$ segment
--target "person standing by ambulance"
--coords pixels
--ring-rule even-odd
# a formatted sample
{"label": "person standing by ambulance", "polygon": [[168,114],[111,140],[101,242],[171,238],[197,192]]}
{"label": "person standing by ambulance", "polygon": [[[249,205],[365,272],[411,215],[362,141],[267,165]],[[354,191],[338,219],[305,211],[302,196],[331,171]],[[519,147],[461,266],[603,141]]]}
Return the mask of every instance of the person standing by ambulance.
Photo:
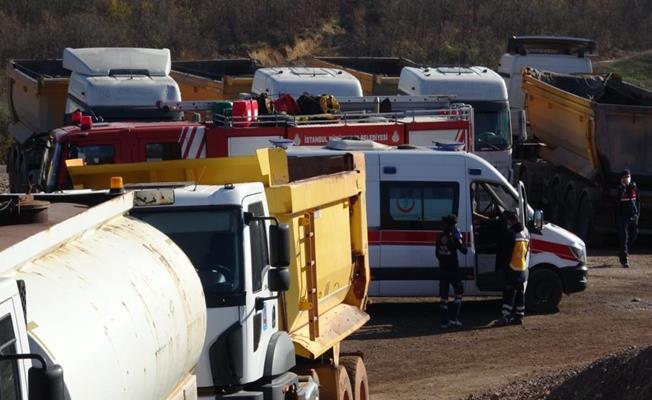
{"label": "person standing by ambulance", "polygon": [[[436,249],[436,257],[439,263],[440,271],[439,284],[440,302],[441,328],[445,329],[451,327],[461,327],[462,323],[459,319],[462,301],[463,291],[463,284],[460,271],[457,252],[467,254],[467,249],[462,239],[462,235],[457,228],[457,217],[454,213],[442,219],[443,225],[443,231],[437,240]],[[450,317],[448,308],[449,290],[450,285],[454,290],[455,298],[450,310]]]}
{"label": "person standing by ambulance", "polygon": [[505,287],[503,293],[502,317],[498,322],[499,325],[505,325],[509,324],[522,325],[525,312],[525,299],[524,295],[527,278],[527,273],[529,246],[529,233],[526,228],[519,222],[517,216],[512,212],[505,212],[503,216],[506,224],[507,232],[507,238],[499,246],[507,246],[503,252],[505,256],[503,263],[508,264],[500,266],[505,270]]}
{"label": "person standing by ambulance", "polygon": [[621,172],[621,179],[619,187],[619,191],[617,208],[617,225],[619,240],[619,260],[623,268],[629,268],[628,254],[630,249],[638,234],[638,222],[640,214],[640,200],[638,194],[636,183],[632,182],[630,170],[626,169]]}

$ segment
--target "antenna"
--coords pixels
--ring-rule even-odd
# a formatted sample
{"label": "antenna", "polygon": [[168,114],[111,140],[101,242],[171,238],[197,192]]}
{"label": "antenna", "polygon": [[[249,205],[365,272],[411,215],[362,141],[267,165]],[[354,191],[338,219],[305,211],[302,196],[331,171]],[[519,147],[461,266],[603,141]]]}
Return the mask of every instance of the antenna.
{"label": "antenna", "polygon": [[196,191],[198,184],[199,184],[202,177],[206,170],[206,166],[203,166],[201,171],[199,175],[199,178],[195,181],[195,185],[194,186],[193,191]]}

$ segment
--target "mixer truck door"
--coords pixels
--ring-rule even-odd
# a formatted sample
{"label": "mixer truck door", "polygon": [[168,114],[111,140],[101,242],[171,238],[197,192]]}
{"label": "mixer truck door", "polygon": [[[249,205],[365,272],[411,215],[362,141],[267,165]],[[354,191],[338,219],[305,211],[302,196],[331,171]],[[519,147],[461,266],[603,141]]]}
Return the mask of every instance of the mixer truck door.
{"label": "mixer truck door", "polygon": [[249,267],[251,290],[247,282],[247,302],[246,319],[243,323],[252,334],[248,333],[246,339],[248,351],[252,351],[252,359],[246,363],[250,368],[259,368],[264,365],[269,342],[274,334],[279,328],[278,323],[279,317],[278,300],[268,286],[268,275],[270,267],[268,237],[267,233],[269,229],[269,220],[254,217],[265,217],[268,213],[261,198],[257,196],[246,198],[242,208],[255,218],[246,219],[245,232],[245,254],[249,254],[250,262],[246,263]]}

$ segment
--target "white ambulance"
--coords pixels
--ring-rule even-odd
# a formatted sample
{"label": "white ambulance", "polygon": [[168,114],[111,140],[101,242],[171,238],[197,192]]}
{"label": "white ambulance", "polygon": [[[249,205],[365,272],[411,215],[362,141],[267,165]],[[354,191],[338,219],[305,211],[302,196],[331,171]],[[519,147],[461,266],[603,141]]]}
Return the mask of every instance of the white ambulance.
{"label": "white ambulance", "polygon": [[458,151],[438,151],[428,148],[399,149],[368,141],[335,139],[325,148],[294,148],[289,150],[293,156],[322,154],[336,156],[338,150],[346,151],[359,150],[365,153],[367,180],[367,211],[372,281],[369,295],[386,297],[419,296],[437,296],[439,269],[435,255],[435,242],[442,228],[441,218],[454,212],[458,217],[458,226],[464,237],[469,250],[466,255],[458,254],[466,295],[499,295],[503,287],[502,273],[495,269],[496,240],[500,222],[498,218],[505,209],[516,212],[531,232],[529,268],[529,279],[526,296],[529,309],[545,311],[555,309],[564,293],[568,294],[584,290],[587,286],[586,245],[580,238],[565,229],[549,223],[544,223],[541,211],[533,211],[527,204],[524,186],[520,183],[518,192],[491,164],[474,154]]}

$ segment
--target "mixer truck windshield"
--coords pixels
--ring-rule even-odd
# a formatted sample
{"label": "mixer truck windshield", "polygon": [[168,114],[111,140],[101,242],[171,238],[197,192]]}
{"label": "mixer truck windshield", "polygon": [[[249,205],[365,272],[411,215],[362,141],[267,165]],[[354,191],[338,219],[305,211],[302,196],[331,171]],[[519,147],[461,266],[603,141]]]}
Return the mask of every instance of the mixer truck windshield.
{"label": "mixer truck windshield", "polygon": [[507,104],[503,102],[479,101],[466,101],[471,104],[474,110],[474,118],[475,148],[480,151],[505,150],[511,147],[510,116]]}
{"label": "mixer truck windshield", "polygon": [[222,296],[241,293],[243,289],[243,265],[242,234],[243,226],[241,209],[234,207],[196,210],[184,210],[177,208],[150,210],[145,209],[132,212],[134,216],[148,223],[168,236],[184,251],[195,267],[201,280],[208,304],[212,303],[210,296]]}

